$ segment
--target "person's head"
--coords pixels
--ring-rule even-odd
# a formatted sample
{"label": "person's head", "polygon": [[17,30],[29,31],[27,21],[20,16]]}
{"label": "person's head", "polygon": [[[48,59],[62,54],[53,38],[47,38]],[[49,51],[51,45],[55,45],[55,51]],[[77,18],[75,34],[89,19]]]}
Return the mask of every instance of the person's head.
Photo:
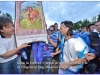
{"label": "person's head", "polygon": [[95,25],[93,24],[89,24],[87,27],[87,28],[89,32],[93,32],[94,28],[95,30]]}
{"label": "person's head", "polygon": [[72,36],[73,34],[73,23],[70,21],[64,21],[62,22],[61,23],[60,30],[61,34],[67,36],[65,35],[69,36]]}
{"label": "person's head", "polygon": [[86,32],[87,31],[86,26],[82,26],[81,28],[81,32]]}
{"label": "person's head", "polygon": [[95,27],[98,32],[100,32],[100,21],[98,21],[95,23]]}
{"label": "person's head", "polygon": [[14,34],[14,28],[12,20],[6,17],[0,16],[0,34],[9,35],[10,35]]}
{"label": "person's head", "polygon": [[52,34],[55,30],[55,28],[52,24],[47,31],[48,34]]}
{"label": "person's head", "polygon": [[58,29],[58,24],[56,23],[54,24],[55,30],[56,32]]}

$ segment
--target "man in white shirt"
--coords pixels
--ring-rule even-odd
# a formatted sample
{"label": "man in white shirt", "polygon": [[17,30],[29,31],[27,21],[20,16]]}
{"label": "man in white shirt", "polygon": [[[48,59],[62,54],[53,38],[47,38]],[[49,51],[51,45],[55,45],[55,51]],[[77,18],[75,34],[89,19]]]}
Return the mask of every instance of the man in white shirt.
{"label": "man in white shirt", "polygon": [[26,47],[29,46],[29,45],[25,43],[20,46],[21,47],[16,48],[15,44],[14,35],[14,29],[13,22],[8,18],[1,16],[0,17],[0,74],[12,74],[10,73],[20,74],[21,72],[21,68],[18,67],[21,67],[21,60],[19,56],[18,57],[17,52],[21,50],[21,49]]}

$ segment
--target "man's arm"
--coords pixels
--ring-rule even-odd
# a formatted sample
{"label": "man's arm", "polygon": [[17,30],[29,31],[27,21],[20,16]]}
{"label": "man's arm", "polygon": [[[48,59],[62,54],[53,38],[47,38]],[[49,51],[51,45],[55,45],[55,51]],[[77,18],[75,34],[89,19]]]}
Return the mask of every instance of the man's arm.
{"label": "man's arm", "polygon": [[58,54],[60,53],[60,51],[58,47],[57,46],[56,51],[57,52],[51,53],[52,57],[53,57]]}
{"label": "man's arm", "polygon": [[86,59],[84,58],[77,58],[79,59],[75,59],[74,61],[71,61],[67,63],[66,62],[61,64],[60,67],[62,70],[66,70],[68,67],[73,66],[80,64],[82,64],[86,62]]}
{"label": "man's arm", "polygon": [[5,53],[1,55],[1,57],[6,58],[7,58],[17,53],[17,52],[23,48],[28,47],[26,46],[31,46],[26,43],[25,43],[23,44],[19,47],[13,50],[9,51],[8,51]]}
{"label": "man's arm", "polygon": [[85,56],[88,61],[89,61],[95,58],[96,57],[94,53],[87,53],[89,54],[85,54],[87,55]]}

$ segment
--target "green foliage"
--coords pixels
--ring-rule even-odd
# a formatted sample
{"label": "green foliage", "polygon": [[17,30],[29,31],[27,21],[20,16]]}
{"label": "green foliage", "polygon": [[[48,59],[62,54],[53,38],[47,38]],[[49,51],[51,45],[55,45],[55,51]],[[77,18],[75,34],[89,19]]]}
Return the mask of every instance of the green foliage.
{"label": "green foliage", "polygon": [[91,23],[95,23],[97,20],[96,16],[95,16],[91,19]]}
{"label": "green foliage", "polygon": [[81,20],[75,23],[74,24],[74,28],[75,30],[81,28],[82,26],[86,26],[92,23],[95,23],[96,21],[100,21],[100,11],[98,15],[93,17],[90,22],[88,19],[84,19],[82,22]]}
{"label": "green foliage", "polygon": [[97,21],[100,21],[100,11],[98,16],[97,14]]}
{"label": "green foliage", "polygon": [[73,26],[74,30],[75,30],[80,28],[80,24],[81,23],[77,22],[75,23],[74,24],[74,28]]}
{"label": "green foliage", "polygon": [[0,12],[0,14],[3,14],[1,15],[9,18],[12,20],[13,20],[11,15],[8,13],[2,13],[1,9]]}
{"label": "green foliage", "polygon": [[6,17],[11,18],[9,19],[13,20],[11,15],[8,13],[6,13],[5,16]]}
{"label": "green foliage", "polygon": [[88,19],[84,19],[82,23],[81,27],[84,26],[86,26],[91,23]]}
{"label": "green foliage", "polygon": [[74,30],[79,29],[83,26],[86,26],[91,23],[88,19],[84,19],[82,22],[81,20],[75,23],[74,24]]}
{"label": "green foliage", "polygon": [[0,13],[1,15],[1,11],[0,9]]}

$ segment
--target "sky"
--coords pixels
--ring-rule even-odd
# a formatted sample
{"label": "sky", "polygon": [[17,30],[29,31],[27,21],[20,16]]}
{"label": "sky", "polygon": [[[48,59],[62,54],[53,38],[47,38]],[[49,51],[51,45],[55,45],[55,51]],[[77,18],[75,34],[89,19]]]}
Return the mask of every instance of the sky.
{"label": "sky", "polygon": [[[55,24],[53,23],[58,23],[59,27],[60,25],[60,24],[62,21],[69,20],[73,22],[74,23],[81,20],[87,19],[91,20],[92,18],[93,17],[98,15],[100,11],[100,1],[62,1],[64,2],[60,1],[44,1],[42,2],[43,8],[45,19],[47,26],[48,27],[51,25]],[[13,1],[0,1],[0,9],[2,12],[3,13],[7,13],[12,14],[10,15],[14,18],[12,19],[15,19],[15,2]]]}

